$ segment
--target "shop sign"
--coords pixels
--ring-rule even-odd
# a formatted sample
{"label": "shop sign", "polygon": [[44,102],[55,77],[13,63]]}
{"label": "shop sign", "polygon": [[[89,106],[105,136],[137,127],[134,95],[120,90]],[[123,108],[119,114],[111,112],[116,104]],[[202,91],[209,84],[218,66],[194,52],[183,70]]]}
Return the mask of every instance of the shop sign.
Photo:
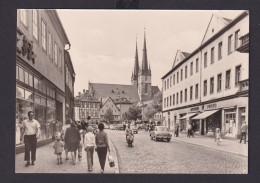
{"label": "shop sign", "polygon": [[211,103],[213,104],[209,104],[205,105],[206,110],[215,109],[217,108],[217,103]]}
{"label": "shop sign", "polygon": [[201,107],[202,106],[195,106],[197,107],[193,107],[188,110],[191,112],[198,112],[202,110]]}

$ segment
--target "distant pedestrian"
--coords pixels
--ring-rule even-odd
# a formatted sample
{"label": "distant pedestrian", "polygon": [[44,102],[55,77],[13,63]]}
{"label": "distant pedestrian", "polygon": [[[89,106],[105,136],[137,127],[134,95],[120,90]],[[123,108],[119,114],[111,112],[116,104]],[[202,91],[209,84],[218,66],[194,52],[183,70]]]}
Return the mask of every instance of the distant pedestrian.
{"label": "distant pedestrian", "polygon": [[247,126],[246,121],[244,121],[244,123],[241,127],[241,133],[240,144],[242,141],[244,137],[244,144],[246,144],[246,136],[248,128],[248,124]]}
{"label": "distant pedestrian", "polygon": [[193,138],[195,137],[194,134],[195,134],[196,126],[194,122],[193,121],[191,128],[191,134]]}
{"label": "distant pedestrian", "polygon": [[[66,131],[70,126],[70,125],[72,121],[69,117],[66,121],[66,123],[67,124],[63,125],[62,130],[62,138],[64,141]],[[68,150],[66,146],[66,143],[64,147],[66,158],[66,160],[70,159],[68,157]]]}
{"label": "distant pedestrian", "polygon": [[76,127],[76,125],[73,121],[70,125],[70,128],[67,129],[65,135],[65,145],[69,153],[70,152],[71,152],[72,162],[74,166],[75,164],[76,156],[76,152],[77,150],[81,139],[79,131]]}
{"label": "distant pedestrian", "polygon": [[179,133],[179,123],[177,123],[175,127],[175,131],[174,136],[178,137]]}
{"label": "distant pedestrian", "polygon": [[84,146],[87,156],[88,171],[92,171],[93,169],[93,157],[94,149],[96,146],[95,139],[95,135],[93,133],[93,128],[94,127],[90,126],[87,128],[87,132],[84,137]]}
{"label": "distant pedestrian", "polygon": [[217,127],[215,133],[215,143],[216,141],[218,146],[221,141],[221,133],[220,128]]}
{"label": "distant pedestrian", "polygon": [[190,138],[191,134],[191,124],[189,122],[187,129],[188,129],[187,136],[188,137]]}
{"label": "distant pedestrian", "polygon": [[55,151],[54,150],[54,154],[58,155],[57,156],[57,163],[58,165],[63,163],[62,160],[62,153],[64,148],[64,144],[61,140],[61,137],[58,136],[56,139],[56,141],[53,147]]}
{"label": "distant pedestrian", "polygon": [[59,121],[57,119],[54,125],[54,135],[55,139],[54,137],[55,140],[58,136],[61,137],[62,133],[62,128],[63,124]]}
{"label": "distant pedestrian", "polygon": [[[22,123],[22,137],[24,134],[25,152],[24,160],[28,162],[25,165],[27,168],[30,164],[30,158],[31,160],[31,165],[35,165],[36,155],[36,150],[37,140],[40,136],[40,125],[38,121],[34,119],[33,120],[34,115],[33,111],[29,111],[28,114],[29,119],[24,120]],[[30,157],[31,154],[31,159]]]}
{"label": "distant pedestrian", "polygon": [[95,140],[96,141],[97,151],[98,156],[101,168],[101,173],[104,173],[104,169],[106,160],[107,151],[111,152],[109,147],[107,134],[104,130],[104,125],[103,123],[99,123],[98,126],[99,132],[97,132]]}

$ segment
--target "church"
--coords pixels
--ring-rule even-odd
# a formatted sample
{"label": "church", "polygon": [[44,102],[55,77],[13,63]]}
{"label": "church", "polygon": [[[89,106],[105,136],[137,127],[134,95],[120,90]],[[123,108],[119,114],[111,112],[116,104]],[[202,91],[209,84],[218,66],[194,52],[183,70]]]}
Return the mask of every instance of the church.
{"label": "church", "polygon": [[135,58],[134,63],[134,67],[131,78],[131,85],[113,84],[94,83],[90,82],[88,87],[89,93],[91,93],[94,97],[99,99],[100,101],[105,100],[110,97],[114,100],[120,98],[125,98],[132,102],[133,103],[140,101],[144,102],[147,101],[152,100],[153,96],[157,93],[159,92],[159,90],[158,86],[152,86],[151,79],[152,74],[151,71],[150,64],[148,67],[148,61],[146,44],[146,40],[145,31],[144,34],[143,54],[141,67],[139,67],[139,61],[137,43],[136,44]]}

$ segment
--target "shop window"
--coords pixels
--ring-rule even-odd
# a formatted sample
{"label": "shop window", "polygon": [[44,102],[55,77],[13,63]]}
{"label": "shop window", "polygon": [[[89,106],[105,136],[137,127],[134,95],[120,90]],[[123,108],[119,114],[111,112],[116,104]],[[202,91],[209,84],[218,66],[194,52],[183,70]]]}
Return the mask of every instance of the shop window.
{"label": "shop window", "polygon": [[42,91],[45,95],[46,93],[46,84],[42,83]]}
{"label": "shop window", "polygon": [[34,102],[40,104],[41,102],[41,97],[40,96],[35,94],[34,97]]}
{"label": "shop window", "polygon": [[24,89],[17,86],[16,89],[16,97],[23,98],[25,98]]}
{"label": "shop window", "polygon": [[22,82],[24,82],[24,71],[20,66],[19,68],[19,80]]}
{"label": "shop window", "polygon": [[39,91],[43,92],[42,91],[42,82],[40,80],[38,81]]}
{"label": "shop window", "polygon": [[236,119],[235,121],[236,117],[236,110],[234,109],[229,109],[225,110],[225,115],[226,129],[225,127],[226,131],[226,135],[229,136],[229,135],[233,136],[235,135]]}
{"label": "shop window", "polygon": [[42,105],[46,105],[46,98],[42,97],[41,98],[41,103]]}
{"label": "shop window", "polygon": [[34,78],[34,88],[38,90],[39,88],[39,81],[35,76]]}
{"label": "shop window", "polygon": [[24,82],[25,84],[29,84],[28,72],[26,71],[24,71]]}
{"label": "shop window", "polygon": [[30,74],[28,74],[29,78],[29,84],[32,88],[33,86],[33,76]]}
{"label": "shop window", "polygon": [[25,90],[25,97],[23,97],[27,100],[29,100],[33,101],[33,93],[29,91]]}
{"label": "shop window", "polygon": [[46,137],[46,129],[45,131],[46,127],[46,106],[39,105],[35,104],[34,106],[35,108],[35,119],[39,122],[41,127],[40,128],[41,130],[40,139],[45,139]]}

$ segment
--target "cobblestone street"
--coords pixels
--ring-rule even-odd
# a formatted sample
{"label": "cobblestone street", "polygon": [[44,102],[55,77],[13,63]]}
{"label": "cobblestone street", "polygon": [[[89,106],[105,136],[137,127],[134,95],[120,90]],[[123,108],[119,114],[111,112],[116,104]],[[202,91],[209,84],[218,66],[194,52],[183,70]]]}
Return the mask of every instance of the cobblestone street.
{"label": "cobblestone street", "polygon": [[111,139],[117,150],[119,155],[118,157],[120,173],[157,173],[162,174],[166,173],[187,174],[191,173],[198,174],[202,174],[206,173],[213,174],[244,174],[248,173],[248,159],[237,155],[205,147],[174,140],[174,139],[169,142],[154,141],[150,139],[149,132],[141,131],[135,135],[135,139],[133,147],[128,147],[125,138],[125,131],[115,131],[107,130],[109,138]]}

